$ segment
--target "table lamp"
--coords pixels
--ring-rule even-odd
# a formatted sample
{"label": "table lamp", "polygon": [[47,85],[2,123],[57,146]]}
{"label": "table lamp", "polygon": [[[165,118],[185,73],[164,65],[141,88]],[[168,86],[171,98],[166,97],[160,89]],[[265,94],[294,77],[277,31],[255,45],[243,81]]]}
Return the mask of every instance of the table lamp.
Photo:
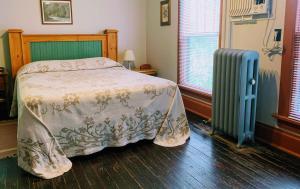
{"label": "table lamp", "polygon": [[126,50],[124,54],[124,60],[123,64],[127,69],[131,70],[135,69],[135,63],[134,65],[135,60],[135,56],[133,51],[131,50]]}

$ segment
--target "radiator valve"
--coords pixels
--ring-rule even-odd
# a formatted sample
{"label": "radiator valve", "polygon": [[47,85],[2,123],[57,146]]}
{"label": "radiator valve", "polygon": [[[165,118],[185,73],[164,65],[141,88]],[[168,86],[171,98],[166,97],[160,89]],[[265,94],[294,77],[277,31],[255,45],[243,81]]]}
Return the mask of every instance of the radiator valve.
{"label": "radiator valve", "polygon": [[249,82],[250,85],[255,85],[256,84],[256,80],[255,79],[251,79]]}

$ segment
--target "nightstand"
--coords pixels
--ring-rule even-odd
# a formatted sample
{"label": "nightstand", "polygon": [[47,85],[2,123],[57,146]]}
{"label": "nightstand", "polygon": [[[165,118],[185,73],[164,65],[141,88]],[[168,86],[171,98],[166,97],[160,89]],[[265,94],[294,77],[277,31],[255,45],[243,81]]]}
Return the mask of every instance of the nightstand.
{"label": "nightstand", "polygon": [[148,75],[156,76],[157,74],[157,70],[153,69],[141,69],[143,70],[136,68],[138,69],[132,70],[134,71]]}
{"label": "nightstand", "polygon": [[0,72],[0,120],[2,119],[6,119],[8,116],[8,97],[7,84],[7,80],[8,74],[5,72]]}

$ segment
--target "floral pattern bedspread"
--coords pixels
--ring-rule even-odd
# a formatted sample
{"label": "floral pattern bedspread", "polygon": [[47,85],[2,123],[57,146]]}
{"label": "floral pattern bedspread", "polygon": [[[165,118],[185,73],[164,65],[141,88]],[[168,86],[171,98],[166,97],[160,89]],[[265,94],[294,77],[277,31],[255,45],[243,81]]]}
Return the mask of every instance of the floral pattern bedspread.
{"label": "floral pattern bedspread", "polygon": [[88,59],[61,61],[42,61],[29,64],[23,67],[18,73],[15,86],[15,95],[11,112],[12,116],[18,114],[18,165],[28,172],[39,177],[50,179],[62,175],[73,167],[69,157],[91,154],[100,151],[106,147],[112,147],[123,146],[129,143],[133,143],[143,139],[154,139],[154,143],[162,146],[169,147],[181,145],[189,138],[190,132],[180,92],[176,84],[171,81],[126,70],[123,66],[107,58],[92,58]]}

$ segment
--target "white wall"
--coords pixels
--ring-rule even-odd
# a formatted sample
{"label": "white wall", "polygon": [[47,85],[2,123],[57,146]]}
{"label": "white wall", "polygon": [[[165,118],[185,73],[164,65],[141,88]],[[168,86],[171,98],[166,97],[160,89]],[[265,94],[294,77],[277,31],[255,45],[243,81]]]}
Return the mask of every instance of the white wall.
{"label": "white wall", "polygon": [[171,0],[171,26],[167,26],[161,27],[160,24],[160,0],[148,0],[147,3],[147,62],[159,70],[159,76],[172,80],[177,82],[177,51],[178,17],[178,0]]}
{"label": "white wall", "polygon": [[[257,120],[266,124],[272,125],[276,125],[276,121],[272,117],[273,113],[277,112],[279,88],[281,61],[281,57],[277,56],[274,61],[270,61],[264,53],[262,53],[262,41],[264,37],[267,21],[265,20],[256,22],[258,24],[238,25],[233,25],[232,28],[228,22],[229,17],[226,11],[224,11],[223,20],[224,24],[223,27],[222,46],[227,47],[243,49],[251,49],[260,52],[261,59],[258,106]],[[159,69],[159,76],[175,81],[177,80],[177,44],[178,22],[178,0],[172,0],[172,26],[160,27],[159,15],[160,13],[160,0],[148,0],[147,3],[147,32],[147,57],[148,63],[150,63]],[[284,20],[286,0],[277,0],[277,9],[275,17],[275,20],[270,20],[270,26],[274,22],[274,27],[284,29]],[[230,1],[224,0],[224,5]]]}
{"label": "white wall", "polygon": [[[175,82],[177,82],[177,60],[178,46],[177,42],[178,34],[178,0],[171,0],[171,26],[166,26],[160,27],[160,0],[148,0],[147,3],[147,62],[152,65],[159,70],[159,76],[166,78]],[[222,44],[225,42],[222,40]]]}
{"label": "white wall", "polygon": [[[230,38],[227,34],[226,36],[228,43],[228,47],[240,49],[246,49],[255,50],[260,52],[260,76],[258,96],[257,119],[259,121],[269,125],[275,125],[277,124],[276,120],[272,117],[272,114],[277,112],[278,108],[279,89],[280,83],[281,64],[282,58],[281,56],[275,56],[273,62],[262,52],[264,36],[265,38],[266,28],[268,24],[268,20],[259,20],[256,24],[238,25],[228,25],[226,32],[228,34],[232,33]],[[274,19],[269,20],[269,28],[267,31],[271,30],[272,26],[275,28],[284,29],[284,25],[285,11],[286,0],[274,0],[273,7]],[[269,47],[273,45],[273,39],[274,35],[273,30],[270,37]],[[228,19],[228,12],[226,16]]]}
{"label": "white wall", "polygon": [[[137,60],[137,64],[144,64],[146,61],[146,0],[72,0],[73,20],[73,25],[41,25],[40,0],[0,0],[0,37],[8,28],[20,28],[24,30],[24,33],[54,34],[81,33],[98,33],[108,28],[119,30],[119,48],[120,58],[122,58],[122,54],[125,49],[133,49],[135,52]],[[0,41],[0,66],[4,64],[2,41]]]}

